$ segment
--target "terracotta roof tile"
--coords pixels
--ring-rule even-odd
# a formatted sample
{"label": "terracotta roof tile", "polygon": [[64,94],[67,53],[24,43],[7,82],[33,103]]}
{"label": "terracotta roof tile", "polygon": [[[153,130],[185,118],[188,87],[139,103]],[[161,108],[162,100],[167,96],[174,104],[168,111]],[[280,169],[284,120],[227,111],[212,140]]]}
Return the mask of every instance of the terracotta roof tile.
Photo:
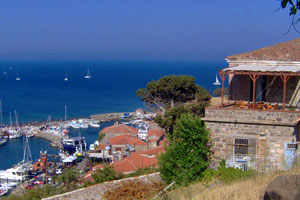
{"label": "terracotta roof tile", "polygon": [[278,61],[300,61],[300,38],[296,38],[296,39],[266,47],[256,50],[245,53],[236,54],[236,55],[227,56],[226,58],[229,60],[257,60]]}
{"label": "terracotta roof tile", "polygon": [[138,155],[136,154],[145,155],[153,155],[157,156],[160,155],[160,154],[165,152],[165,150],[164,145],[162,145],[160,146],[146,150],[145,151],[141,151],[133,152],[132,155]]}
{"label": "terracotta roof tile", "polygon": [[147,167],[157,167],[158,165],[158,161],[156,157],[157,156],[152,156],[142,155],[136,154],[138,155],[133,155],[123,160],[112,164],[113,167],[116,172],[127,173],[133,172],[139,169]]}
{"label": "terracotta roof tile", "polygon": [[103,128],[100,132],[105,133],[121,133],[125,134],[132,133],[138,133],[138,129],[128,126],[124,124],[118,124],[116,125],[115,123],[115,125],[108,127]]}
{"label": "terracotta roof tile", "polygon": [[122,135],[114,137],[109,141],[110,145],[128,145],[126,144],[135,145],[133,144],[138,145],[147,145],[147,143],[140,139],[136,137],[128,135]]}
{"label": "terracotta roof tile", "polygon": [[150,129],[148,132],[148,134],[150,137],[153,136],[161,137],[162,136],[166,133],[165,132],[164,130],[153,129]]}

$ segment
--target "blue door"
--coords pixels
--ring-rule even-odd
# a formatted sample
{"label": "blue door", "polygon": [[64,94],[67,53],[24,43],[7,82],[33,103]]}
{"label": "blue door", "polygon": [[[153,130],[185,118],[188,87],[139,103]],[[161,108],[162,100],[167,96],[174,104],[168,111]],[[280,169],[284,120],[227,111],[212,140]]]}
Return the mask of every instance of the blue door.
{"label": "blue door", "polygon": [[295,153],[297,149],[297,143],[286,142],[285,145],[285,157],[286,165],[288,169],[292,167],[293,165],[293,163],[295,159]]}

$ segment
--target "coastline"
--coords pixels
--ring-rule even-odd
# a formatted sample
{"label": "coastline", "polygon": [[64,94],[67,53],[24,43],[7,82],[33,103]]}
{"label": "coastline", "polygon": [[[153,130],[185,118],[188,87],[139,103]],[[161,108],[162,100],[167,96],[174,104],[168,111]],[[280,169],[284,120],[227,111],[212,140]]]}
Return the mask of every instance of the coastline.
{"label": "coastline", "polygon": [[[61,148],[61,141],[62,137],[60,135],[50,134],[39,130],[33,135],[36,137],[42,138],[47,140],[50,142],[50,146],[54,148]],[[87,119],[98,120],[102,122],[106,122],[116,120],[122,120],[121,116],[122,116],[124,112],[120,113],[110,113],[96,114],[92,115],[88,118],[80,118],[81,119]],[[22,125],[25,126],[30,125],[39,126],[44,126],[48,123],[46,122],[30,122]],[[59,125],[66,121],[61,120],[57,120],[52,122],[53,125]],[[129,112],[129,113],[134,115],[134,112]],[[74,120],[78,120],[79,118],[75,118],[77,119],[71,119]],[[71,121],[72,120],[68,120],[67,122]]]}

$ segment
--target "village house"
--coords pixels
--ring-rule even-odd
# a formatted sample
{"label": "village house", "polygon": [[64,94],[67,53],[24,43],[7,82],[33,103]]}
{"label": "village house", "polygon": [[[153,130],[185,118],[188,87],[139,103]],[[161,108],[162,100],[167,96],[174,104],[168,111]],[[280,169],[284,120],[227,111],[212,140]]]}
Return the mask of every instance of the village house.
{"label": "village house", "polygon": [[138,132],[138,129],[124,124],[119,124],[119,123],[117,120],[114,124],[114,125],[107,127],[103,128],[99,133],[100,134],[105,134],[105,136],[100,143],[102,144],[106,144],[111,139],[114,137],[126,134],[127,135],[136,136]]}
{"label": "village house", "polygon": [[[299,141],[300,93],[300,84],[299,80],[300,72],[300,38],[281,43],[246,53],[243,53],[226,57],[229,66],[218,71],[222,82],[222,90],[221,105],[206,107],[204,120],[208,129],[210,129],[213,142],[213,158],[216,165],[222,160],[226,160],[227,166],[250,167],[260,170],[264,170],[272,168],[286,168],[291,167],[294,160]],[[224,102],[224,88],[228,77],[229,100]]]}
{"label": "village house", "polygon": [[130,154],[130,152],[146,150],[148,149],[148,144],[144,141],[138,138],[136,137],[138,136],[124,135],[120,135],[110,139],[109,144],[111,147],[111,151],[114,156],[114,160],[120,160],[124,157],[128,157]]}
{"label": "village house", "polygon": [[[142,151],[133,152],[129,157],[122,160],[110,164],[114,169],[117,173],[129,174],[135,172],[136,170],[148,167],[152,167],[157,168],[158,166],[158,157],[160,154],[165,152],[165,149],[163,145],[154,148]],[[104,165],[97,165],[92,168],[92,170],[85,174],[85,175],[82,179],[83,182],[89,182],[87,181],[93,182],[94,180],[92,176],[93,172],[97,170],[102,170],[104,167]]]}

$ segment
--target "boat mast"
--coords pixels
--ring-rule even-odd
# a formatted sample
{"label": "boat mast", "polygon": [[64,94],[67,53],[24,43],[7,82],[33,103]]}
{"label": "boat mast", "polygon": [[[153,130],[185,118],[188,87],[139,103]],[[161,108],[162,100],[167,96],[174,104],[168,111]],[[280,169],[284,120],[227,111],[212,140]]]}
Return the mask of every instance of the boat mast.
{"label": "boat mast", "polygon": [[18,130],[18,122],[17,113],[15,109],[15,114],[16,126]]}
{"label": "boat mast", "polygon": [[67,105],[65,105],[65,121],[67,121]]}
{"label": "boat mast", "polygon": [[2,115],[2,100],[0,100],[0,121],[1,125],[0,123],[2,129],[3,126]]}
{"label": "boat mast", "polygon": [[10,120],[10,126],[12,129],[12,119],[11,112],[9,112]]}

